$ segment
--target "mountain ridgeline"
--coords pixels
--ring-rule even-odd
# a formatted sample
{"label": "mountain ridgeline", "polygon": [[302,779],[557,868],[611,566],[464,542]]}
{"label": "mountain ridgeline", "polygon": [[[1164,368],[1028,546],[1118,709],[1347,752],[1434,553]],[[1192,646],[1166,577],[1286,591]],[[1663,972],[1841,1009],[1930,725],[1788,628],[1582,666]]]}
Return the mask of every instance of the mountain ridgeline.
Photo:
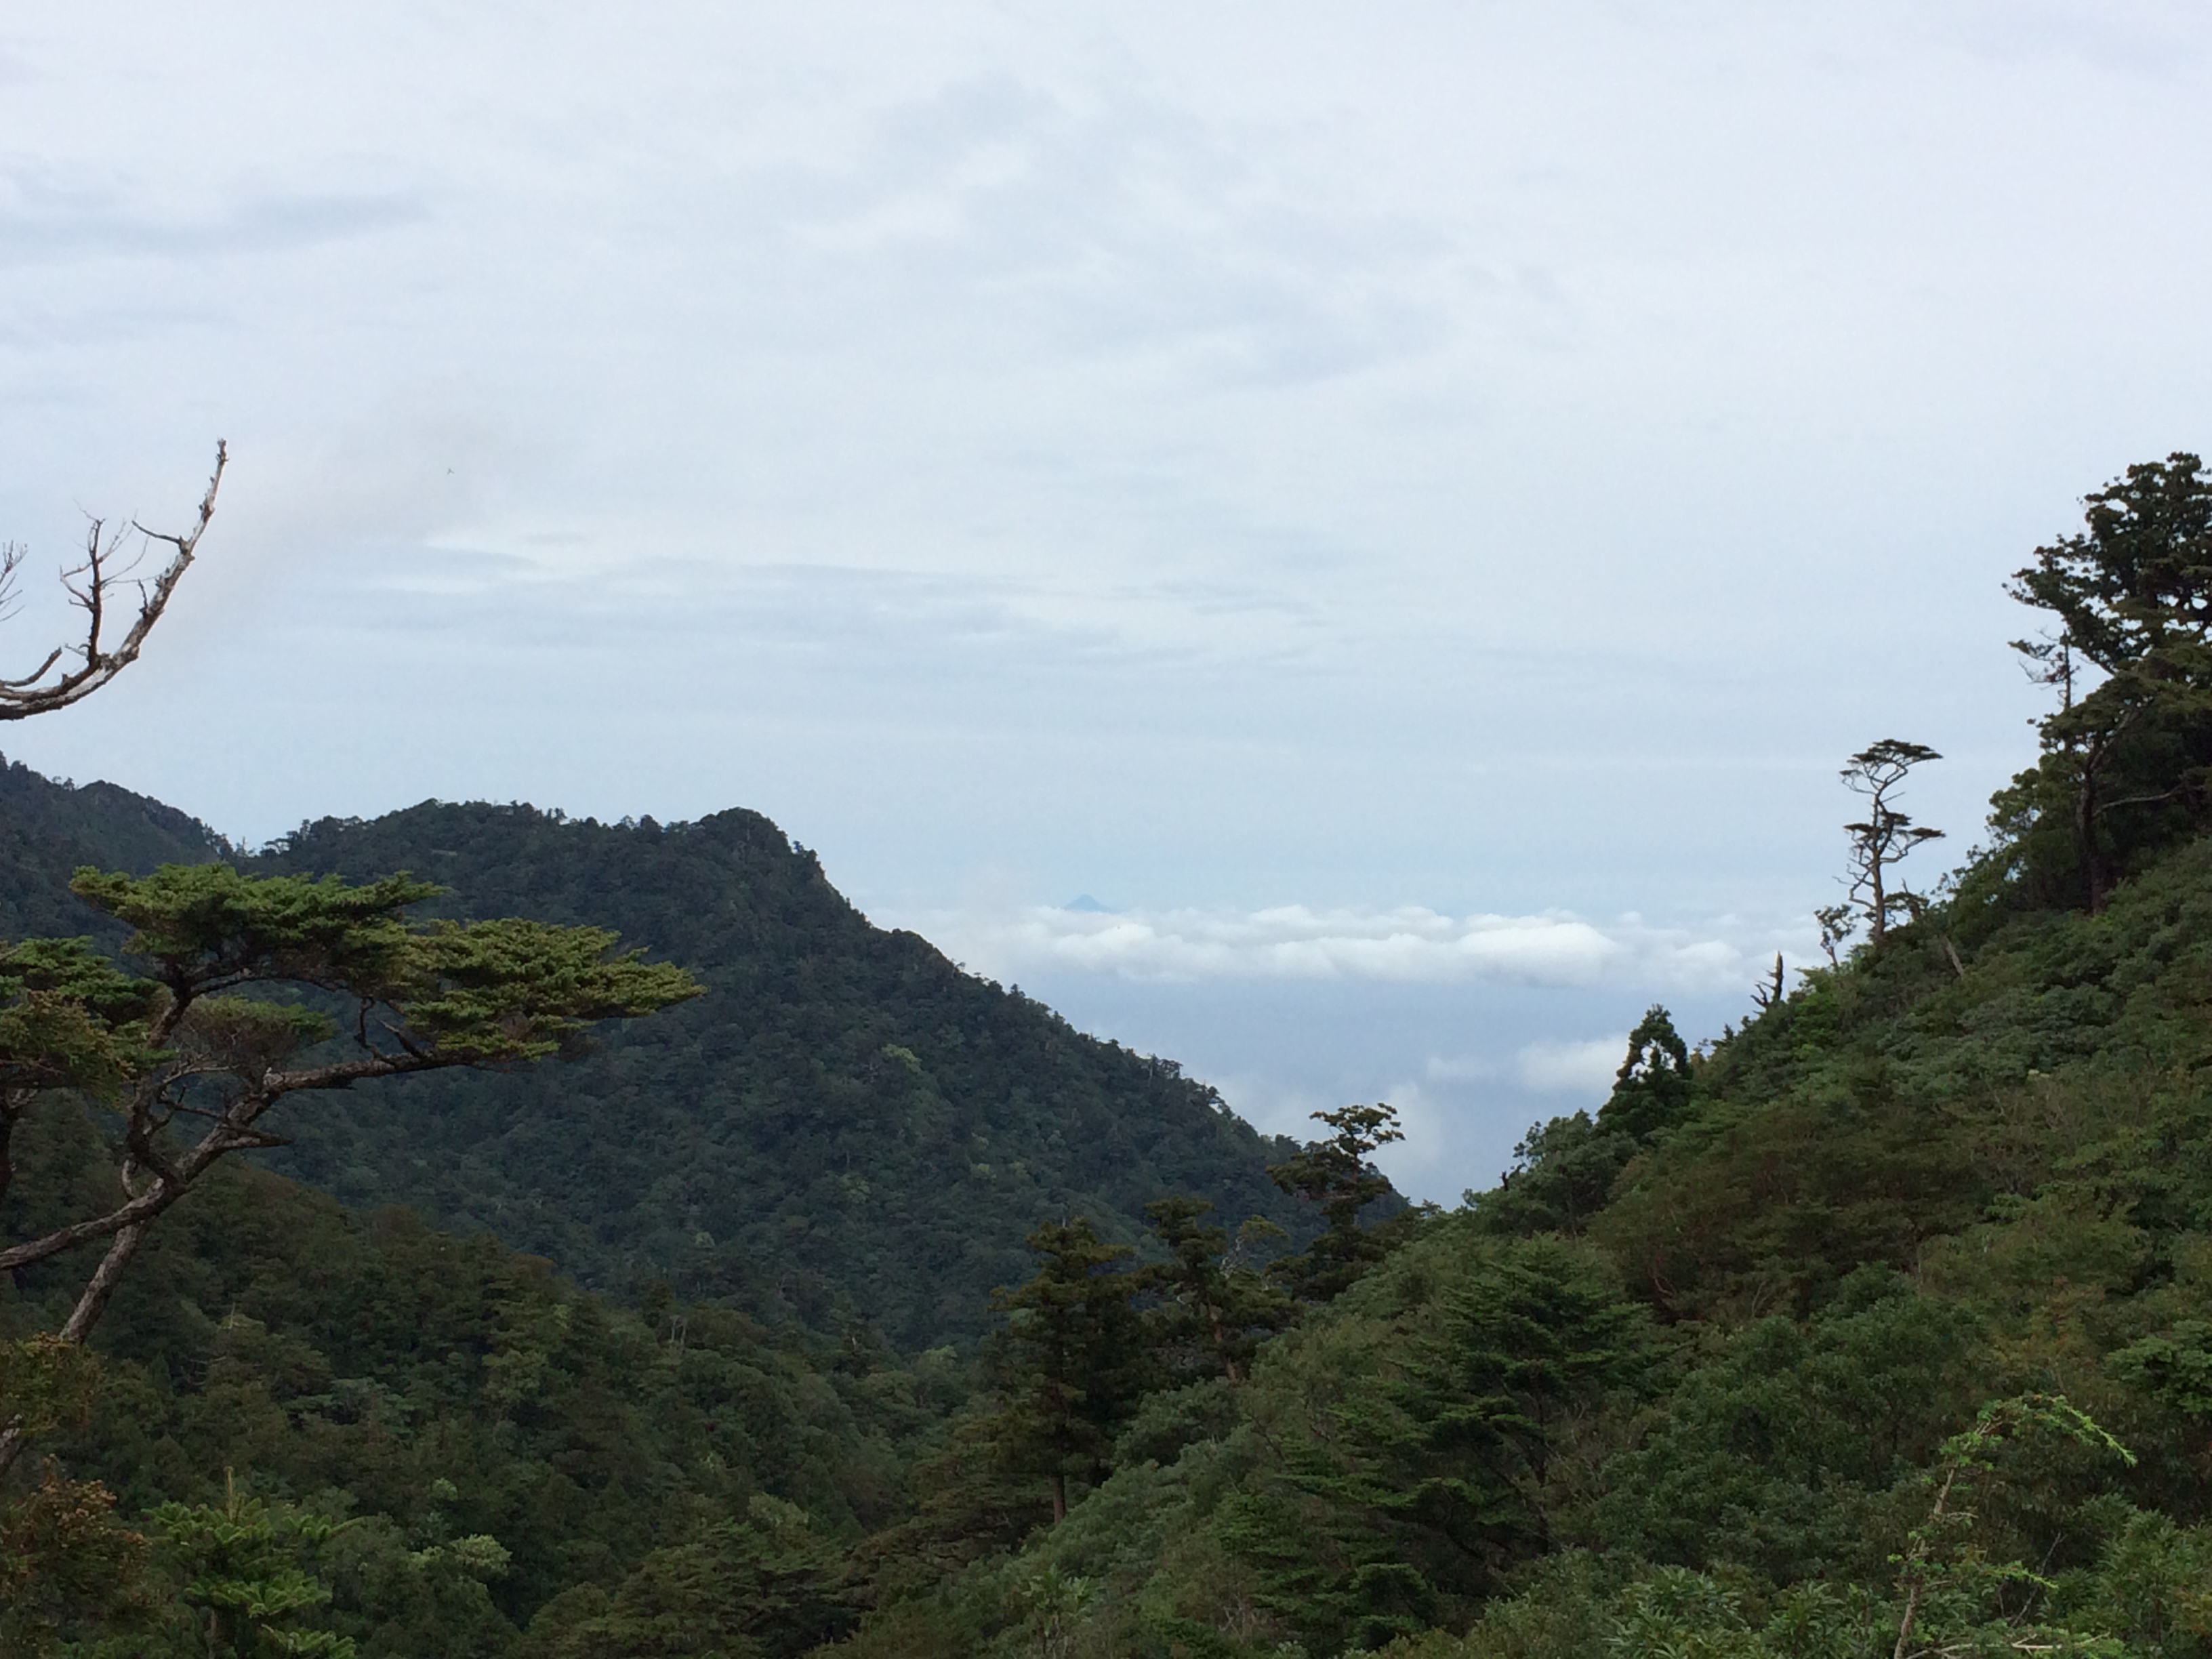
{"label": "mountain ridgeline", "polygon": [[81,786],[52,781],[22,765],[0,757],[0,939],[92,934],[110,946],[121,941],[125,930],[82,903],[69,890],[70,872],[84,865],[143,872],[164,863],[198,863],[234,853],[224,839],[188,814],[104,781]]}
{"label": "mountain ridgeline", "polygon": [[963,972],[916,934],[877,929],[832,889],[816,860],[760,814],[734,810],[687,824],[601,823],[519,806],[428,803],[371,821],[325,819],[246,859],[184,814],[104,783],[70,789],[15,767],[6,769],[5,927],[11,936],[115,932],[68,894],[69,872],[83,863],[134,870],[229,855],[249,872],[340,876],[355,883],[409,871],[446,889],[422,914],[600,926],[694,974],[705,994],[611,1036],[566,1065],[404,1079],[287,1109],[270,1166],[361,1206],[403,1203],[456,1233],[488,1231],[586,1285],[635,1298],[653,1285],[828,1329],[862,1324],[909,1351],[981,1332],[992,1290],[1027,1275],[1024,1237],[1038,1224],[1081,1213],[1116,1240],[1144,1237],[1143,1205],[1172,1191],[1204,1196],[1232,1222],[1260,1213],[1297,1229],[1301,1218],[1264,1171],[1291,1147],[1259,1136],[1176,1066],[1085,1036],[1040,1003]]}

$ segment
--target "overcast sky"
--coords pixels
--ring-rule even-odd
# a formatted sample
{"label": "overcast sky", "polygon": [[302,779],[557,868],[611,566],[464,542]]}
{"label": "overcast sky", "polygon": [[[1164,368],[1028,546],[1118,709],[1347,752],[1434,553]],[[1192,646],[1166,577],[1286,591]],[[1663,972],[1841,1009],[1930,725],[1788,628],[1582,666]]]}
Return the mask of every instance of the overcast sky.
{"label": "overcast sky", "polygon": [[[1802,951],[1842,860],[1841,757],[1890,734],[1944,750],[1908,804],[1966,848],[1989,791],[2029,757],[2036,700],[2004,647],[2028,625],[2001,581],[2126,463],[2209,444],[2212,15],[2187,4],[1119,4],[129,6],[91,3],[0,17],[0,530],[50,569],[94,511],[181,526],[219,435],[235,457],[215,529],[146,662],[81,710],[0,731],[9,755],[61,776],[113,778],[256,842],[310,817],[441,799],[520,799],[609,817],[758,808],[811,848],[854,901],[1111,1036],[1177,1055],[1263,1122],[1388,1091],[1416,1122],[1401,1177],[1431,1197],[1488,1181],[1532,1115],[1594,1102],[1640,1008],[1665,1000],[1695,1037],[1741,1014],[1760,962]],[[33,604],[0,636],[23,667],[58,619]]]}

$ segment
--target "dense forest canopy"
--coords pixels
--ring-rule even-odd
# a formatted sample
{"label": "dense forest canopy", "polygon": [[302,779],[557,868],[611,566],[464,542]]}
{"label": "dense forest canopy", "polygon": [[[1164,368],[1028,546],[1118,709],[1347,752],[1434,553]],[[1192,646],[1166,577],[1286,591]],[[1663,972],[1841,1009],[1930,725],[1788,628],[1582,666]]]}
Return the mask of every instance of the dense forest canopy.
{"label": "dense forest canopy", "polygon": [[[1826,921],[1833,961],[1761,984],[1741,1024],[1694,1045],[1656,1007],[1630,1036],[1607,1102],[1531,1127],[1505,1180],[1449,1213],[1393,1204],[1371,1164],[1395,1123],[1382,1104],[1339,1108],[1306,1146],[1251,1148],[1256,1180],[1191,1190],[1165,1126],[1230,1124],[1184,1079],[1116,1091],[1134,1057],[1085,1050],[1038,1010],[866,929],[772,827],[741,813],[684,828],[576,826],[522,809],[426,807],[372,824],[315,825],[251,867],[277,880],[334,870],[356,884],[439,855],[452,919],[543,904],[547,925],[615,924],[696,969],[709,990],[585,1059],[573,1110],[523,1073],[475,1093],[422,1079],[340,1115],[344,1138],[302,1144],[293,1166],[367,1210],[259,1170],[219,1172],[154,1234],[88,1357],[52,1351],[70,1285],[40,1262],[9,1287],[1,1386],[53,1459],[9,1477],[0,1640],[27,1652],[772,1656],[1392,1659],[1829,1659],[2043,1653],[2185,1659],[2212,1654],[2212,491],[2196,458],[2176,453],[2091,496],[2084,529],[2033,553],[2014,589],[2049,625],[2022,647],[2052,691],[2036,759],[1995,797],[1989,842],[1938,885],[1906,884],[1903,773],[1941,757],[1897,738],[1850,757],[1845,906]],[[494,1241],[428,1175],[396,1175],[385,1148],[454,1118],[444,1161],[541,1118],[605,1182],[625,1178],[586,1131],[705,1076],[726,1024],[748,1077],[777,1056],[819,1055],[809,1091],[712,1103],[712,1122],[784,1126],[747,1144],[748,1177],[795,1219],[793,1273],[877,1274],[883,1258],[806,1239],[816,1227],[868,1237],[823,1149],[882,1143],[922,1098],[981,1102],[961,1131],[898,1140],[901,1176],[1003,1196],[974,1131],[1042,1140],[1138,1113],[1142,1193],[1064,1165],[967,1314],[981,1345],[922,1346],[908,1332],[958,1327],[948,1311],[758,1288],[657,1257],[632,1199],[562,1213],[575,1188],[532,1176],[544,1228],[611,1298]],[[25,1124],[4,1235],[107,1175],[100,1115],[56,1092]],[[78,792],[57,792],[9,848],[81,836]],[[137,807],[129,831],[155,857],[191,826]],[[18,853],[8,902],[46,915]],[[640,1057],[655,1023],[682,1036],[665,1060]]]}
{"label": "dense forest canopy", "polygon": [[1299,1211],[1262,1173],[1290,1149],[1263,1139],[1173,1064],[1087,1037],[1036,1001],[964,972],[916,934],[876,928],[832,888],[817,860],[759,814],[731,811],[687,824],[602,824],[520,807],[427,804],[367,823],[317,822],[254,862],[256,871],[336,872],[356,880],[396,868],[428,873],[449,890],[428,915],[509,915],[609,927],[698,975],[704,996],[608,1040],[574,1064],[493,1079],[421,1079],[304,1127],[277,1166],[356,1202],[402,1201],[462,1231],[483,1225],[590,1285],[631,1294],[651,1281],[817,1324],[858,1321],[914,1350],[981,1333],[991,1291],[1026,1271],[1023,1237],[1037,1224],[1081,1212],[1122,1243],[1144,1237],[1143,1206],[1164,1192],[1194,1192],[1237,1219],[1257,1212],[1297,1228]]}
{"label": "dense forest canopy", "polygon": [[912,1351],[981,1333],[991,1290],[1025,1271],[1024,1235],[1040,1222],[1082,1212],[1124,1243],[1145,1237],[1144,1205],[1169,1191],[1200,1194],[1237,1221],[1258,1212],[1298,1233],[1301,1212],[1262,1172],[1291,1148],[1260,1137],[1172,1064],[1089,1038],[1036,1001],[964,973],[916,935],[877,929],[832,889],[816,860],[761,815],[731,811],[691,824],[600,824],[520,806],[425,805],[369,822],[321,821],[248,858],[180,813],[104,784],[66,789],[14,766],[0,775],[0,927],[11,936],[87,933],[116,945],[122,933],[69,890],[73,870],[228,859],[256,878],[331,875],[361,884],[409,870],[442,886],[410,914],[458,922],[518,915],[550,925],[604,927],[696,975],[705,994],[628,1030],[605,1031],[564,1065],[460,1078],[413,1077],[286,1115],[272,1164],[359,1205],[404,1202],[462,1233],[485,1227],[584,1284],[634,1297],[654,1283],[829,1328],[862,1324]]}

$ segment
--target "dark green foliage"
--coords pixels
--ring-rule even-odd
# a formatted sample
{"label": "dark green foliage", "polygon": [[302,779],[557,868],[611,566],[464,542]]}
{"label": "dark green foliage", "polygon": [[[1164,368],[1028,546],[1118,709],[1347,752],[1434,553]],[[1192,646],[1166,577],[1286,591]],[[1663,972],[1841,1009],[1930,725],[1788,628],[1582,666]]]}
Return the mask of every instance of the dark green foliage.
{"label": "dark green foliage", "polygon": [[221,836],[178,810],[103,781],[76,787],[57,783],[0,757],[0,939],[68,937],[97,932],[101,945],[118,943],[124,929],[95,917],[68,890],[71,873],[87,865],[144,874],[163,864],[191,864],[234,855],[234,850]]}
{"label": "dark green foliage", "polygon": [[2161,1402],[2192,1419],[2212,1421],[2212,1325],[2200,1320],[2187,1320],[2157,1335],[2146,1337],[2111,1354],[2106,1362],[2113,1373]]}
{"label": "dark green foliage", "polygon": [[964,974],[915,935],[874,929],[829,886],[817,862],[759,815],[732,811],[687,825],[604,825],[524,809],[428,805],[370,823],[326,821],[304,828],[255,868],[362,878],[411,868],[452,890],[429,913],[459,917],[507,914],[609,927],[694,972],[708,993],[565,1067],[505,1078],[413,1081],[304,1127],[280,1166],[357,1203],[405,1201],[459,1229],[486,1226],[590,1284],[635,1294],[653,1280],[828,1328],[866,1323],[910,1351],[982,1331],[991,1289],[1026,1273],[1022,1239],[1040,1223],[1081,1212],[1117,1243],[1140,1239],[1142,1205],[1170,1190],[1199,1194],[1231,1214],[1263,1213],[1295,1226],[1296,1209],[1267,1183],[1262,1165],[1289,1146],[1263,1141],[1173,1066],[1082,1036],[1037,1003]]}
{"label": "dark green foliage", "polygon": [[1133,1301],[1145,1281],[1128,1268],[1131,1247],[1102,1243],[1086,1218],[1035,1229],[1025,1243],[1039,1261],[1037,1273],[1019,1287],[994,1293],[992,1306],[1007,1318],[994,1343],[994,1378],[1003,1401],[991,1425],[999,1457],[1010,1474],[1032,1476],[1049,1487],[1054,1519],[1065,1516],[1071,1479],[1095,1484],[1108,1472],[1115,1438],[1158,1372]]}
{"label": "dark green foliage", "polygon": [[1639,1445],[1611,1464],[1595,1525],[1607,1546],[1653,1561],[1705,1568],[1738,1565],[1782,1585],[1814,1577],[1876,1576],[1899,1538],[1893,1490],[1914,1479],[1955,1425],[1969,1414],[1983,1376],[1983,1334],[1964,1310],[1917,1294],[1907,1279],[1873,1267],[1848,1279],[1830,1307],[1808,1323],[1772,1316],[1742,1329],[1675,1384]]}
{"label": "dark green foliage", "polygon": [[1622,1130],[1600,1130],[1588,1112],[1579,1111],[1533,1126],[1514,1149],[1515,1164],[1494,1189],[1467,1197],[1486,1231],[1523,1237],[1546,1232],[1576,1233],[1604,1206],[1622,1169],[1634,1154],[1636,1143]]}
{"label": "dark green foliage", "polygon": [[[2212,842],[2188,845],[2114,894],[2104,915],[2045,911],[2005,919],[1978,941],[1949,908],[1897,933],[1880,955],[1809,975],[1804,987],[1692,1068],[1702,1103],[1692,1119],[1650,1150],[1627,1175],[1595,1231],[1673,1311],[1811,1305],[1863,1262],[1911,1267],[1927,1240],[1970,1226],[1995,1199],[2032,1194],[2062,1176],[2168,1233],[2212,1213],[2212,1188],[2197,1177],[2191,1152],[2212,1129],[2202,1115],[2196,1066],[2212,1048]],[[1945,927],[1966,943],[1962,978],[1941,945]]]}
{"label": "dark green foliage", "polygon": [[2087,529],[2039,549],[2010,587],[2014,597],[2055,618],[2056,634],[2018,644],[2059,693],[2061,707],[2042,723],[2044,759],[1996,801],[1997,819],[2014,840],[2028,897],[2101,908],[2113,883],[2212,815],[2212,494],[2199,458],[2178,452],[2162,461],[2130,466],[2124,478],[2087,497]]}
{"label": "dark green foliage", "polygon": [[1546,1231],[1576,1232],[1607,1203],[1619,1175],[1640,1148],[1687,1116],[1697,1091],[1689,1052],[1663,1006],[1653,1006],[1633,1030],[1612,1092],[1594,1121],[1583,1111],[1534,1127],[1515,1149],[1516,1166],[1493,1191],[1468,1197],[1486,1231],[1526,1236]]}
{"label": "dark green foliage", "polygon": [[[317,1620],[375,1659],[498,1655],[553,1597],[595,1587],[615,1614],[698,1577],[700,1559],[723,1572],[764,1537],[813,1551],[817,1566],[902,1510],[902,1447],[933,1419],[908,1374],[758,1327],[732,1311],[672,1304],[657,1329],[561,1285],[544,1262],[431,1231],[401,1210],[362,1216],[266,1173],[244,1169],[213,1175],[150,1236],[103,1329],[104,1376],[85,1426],[53,1442],[75,1475],[97,1474],[118,1498],[125,1525],[160,1538],[159,1504],[223,1507],[226,1467],[235,1471],[236,1493],[276,1518],[314,1510],[348,1522],[300,1565],[334,1593]],[[0,1304],[0,1334],[50,1322],[55,1308],[33,1273],[21,1301]],[[814,1589],[784,1587],[834,1627],[850,1610],[833,1583],[818,1607]],[[781,1543],[762,1544],[764,1581],[785,1585]],[[61,1164],[56,1120],[40,1129],[42,1169]]]}
{"label": "dark green foliage", "polygon": [[1256,1217],[1242,1227],[1235,1256],[1224,1228],[1201,1224],[1212,1206],[1205,1200],[1178,1194],[1146,1205],[1147,1219],[1168,1260],[1144,1269],[1141,1287],[1155,1299],[1146,1313],[1146,1341],[1161,1366],[1165,1387],[1178,1387],[1216,1378],[1238,1382],[1247,1374],[1260,1340],[1292,1322],[1294,1310],[1285,1297],[1248,1257],[1255,1245],[1280,1237],[1280,1230]]}
{"label": "dark green foliage", "polygon": [[1267,1453],[1218,1512],[1218,1536],[1255,1571],[1255,1597],[1287,1627],[1333,1650],[1349,1637],[1373,1644],[1398,1632],[1446,1621],[1494,1587],[1510,1564],[1539,1555],[1551,1540],[1540,1495],[1577,1413],[1638,1379],[1649,1361],[1642,1319],[1616,1289],[1608,1265],[1591,1251],[1557,1242],[1484,1240],[1460,1218],[1437,1224],[1315,1321],[1269,1348],[1256,1371],[1247,1407]]}
{"label": "dark green foliage", "polygon": [[1641,1146],[1686,1116],[1695,1092],[1688,1048],[1674,1027],[1667,1009],[1655,1005],[1629,1035],[1628,1050],[1610,1096],[1597,1115],[1596,1126],[1601,1132],[1617,1131]]}
{"label": "dark green foliage", "polygon": [[4,1197],[13,1180],[12,1140],[15,1127],[43,1091],[67,1088],[111,1100],[156,1060],[146,1027],[159,991],[155,984],[125,973],[81,939],[40,939],[0,948],[0,1197]]}
{"label": "dark green foliage", "polygon": [[1371,1162],[1371,1154],[1382,1146],[1403,1139],[1395,1109],[1382,1102],[1372,1106],[1356,1105],[1310,1115],[1335,1133],[1303,1146],[1282,1163],[1268,1166],[1267,1174],[1282,1191],[1300,1200],[1322,1218],[1322,1229],[1303,1252],[1278,1258],[1270,1267],[1270,1274],[1301,1301],[1325,1302],[1341,1293],[1380,1261],[1404,1235],[1405,1224],[1362,1225],[1369,1207],[1394,1195],[1391,1185]]}
{"label": "dark green foliage", "polygon": [[838,1548],[814,1530],[803,1510],[756,1494],[742,1519],[714,1523],[696,1540],[649,1554],[610,1595],[593,1586],[557,1599],[541,1612],[515,1659],[795,1659],[849,1629],[855,1612]]}

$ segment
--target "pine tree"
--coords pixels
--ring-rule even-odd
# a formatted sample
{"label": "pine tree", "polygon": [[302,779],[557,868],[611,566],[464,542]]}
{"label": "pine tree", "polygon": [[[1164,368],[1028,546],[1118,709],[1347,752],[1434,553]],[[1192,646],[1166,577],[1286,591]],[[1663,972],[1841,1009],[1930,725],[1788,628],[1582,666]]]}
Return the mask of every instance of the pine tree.
{"label": "pine tree", "polygon": [[1370,1161],[1379,1146],[1403,1139],[1395,1109],[1381,1102],[1311,1114],[1336,1132],[1331,1137],[1310,1142],[1282,1164],[1269,1166],[1268,1174],[1279,1188],[1320,1209],[1324,1229],[1304,1252],[1277,1260],[1270,1272],[1298,1299],[1315,1302],[1332,1300],[1385,1257],[1405,1234],[1402,1226],[1362,1227],[1359,1218],[1369,1206],[1393,1193],[1391,1183]]}
{"label": "pine tree", "polygon": [[[1152,1231],[1169,1252],[1169,1260],[1143,1270],[1142,1285],[1159,1299],[1145,1315],[1152,1345],[1172,1386],[1218,1376],[1233,1384],[1243,1381],[1260,1340],[1291,1322],[1292,1308],[1281,1291],[1248,1263],[1232,1261],[1225,1229],[1201,1224],[1212,1205],[1193,1196],[1177,1194],[1145,1206]],[[1248,1222],[1243,1232],[1257,1228],[1280,1234],[1270,1223]]]}
{"label": "pine tree", "polygon": [[1847,904],[1817,913],[1830,957],[1861,917],[1866,921],[1870,945],[1880,947],[1894,915],[1917,916],[1925,902],[1900,884],[1892,890],[1888,872],[1917,847],[1944,836],[1944,831],[1917,824],[1895,805],[1895,793],[1915,766],[1942,758],[1933,748],[1901,739],[1887,738],[1851,756],[1839,775],[1848,788],[1868,799],[1866,818],[1844,825],[1851,842]]}
{"label": "pine tree", "polygon": [[2057,690],[2060,706],[2040,723],[2043,759],[1996,801],[1997,822],[2026,843],[2031,866],[2050,861],[2049,842],[2067,845],[2079,884],[2075,895],[2096,914],[2130,860],[2212,819],[2212,482],[2197,455],[2176,452],[2163,461],[2129,466],[2124,477],[2086,497],[2086,530],[2039,548],[2008,586],[2010,596],[2056,618],[2056,634],[2013,644],[2030,662],[2033,677]]}
{"label": "pine tree", "polygon": [[[133,930],[123,949],[148,971],[135,979],[93,957],[79,942],[32,941],[0,954],[0,1198],[11,1172],[5,1148],[26,1111],[58,1086],[76,1086],[115,1113],[118,1194],[31,1238],[0,1246],[0,1270],[29,1267],[89,1243],[105,1249],[58,1334],[69,1345],[86,1340],[150,1227],[228,1155],[283,1144],[264,1121],[293,1096],[337,1091],[370,1079],[454,1068],[510,1066],[572,1049],[596,1021],[642,1016],[700,992],[683,969],[616,951],[606,931],[509,919],[463,923],[412,921],[406,910],[441,890],[402,876],[353,886],[332,878],[249,877],[218,865],[164,866],[149,877],[81,871],[72,890]],[[0,1474],[23,1452],[31,1418],[0,1401]]]}
{"label": "pine tree", "polygon": [[1102,1243],[1086,1217],[1041,1226],[1028,1235],[1027,1246],[1040,1257],[1039,1271],[1026,1285],[994,1293],[992,1305],[1008,1318],[998,1338],[995,1369],[1006,1403],[994,1423],[1000,1455],[1012,1468],[1048,1481],[1055,1522],[1066,1516],[1070,1478],[1097,1483],[1109,1471],[1115,1437],[1154,1379],[1153,1366],[1133,1301],[1144,1281],[1123,1265],[1135,1254],[1130,1246]]}

